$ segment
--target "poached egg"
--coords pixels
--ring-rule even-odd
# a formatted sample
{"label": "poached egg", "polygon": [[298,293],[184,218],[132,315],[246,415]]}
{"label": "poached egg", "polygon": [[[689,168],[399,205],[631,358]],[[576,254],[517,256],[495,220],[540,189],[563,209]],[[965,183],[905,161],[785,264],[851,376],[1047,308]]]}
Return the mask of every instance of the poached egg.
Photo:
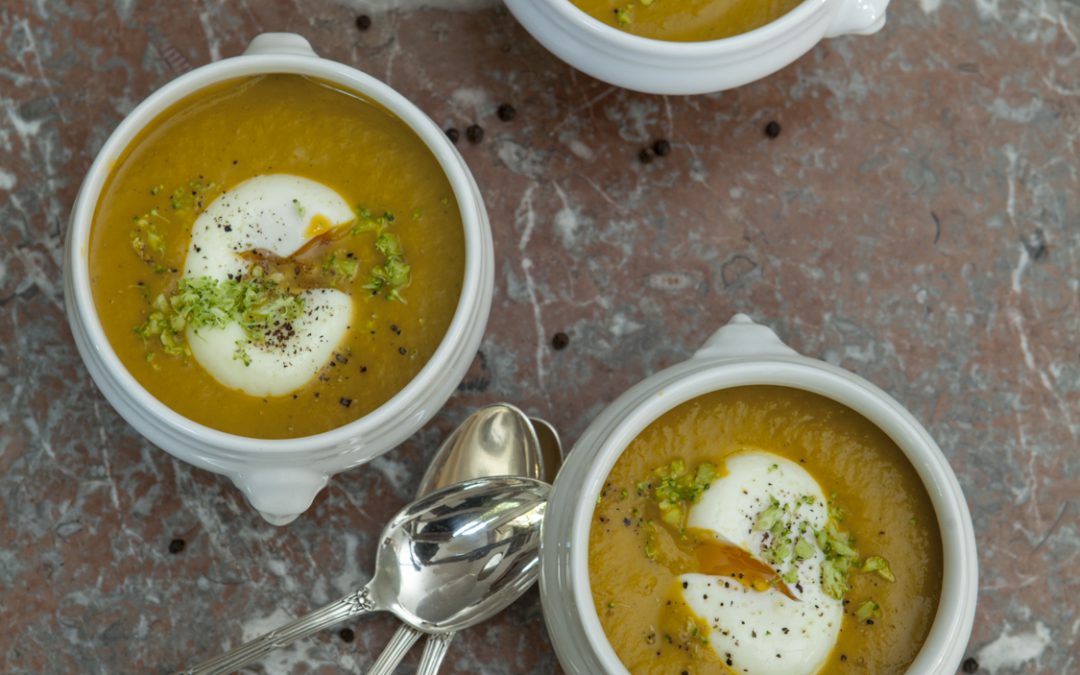
{"label": "poached egg", "polygon": [[[828,520],[828,505],[820,485],[797,463],[763,450],[747,450],[727,457],[725,474],[713,481],[690,510],[687,523],[690,528],[711,533],[720,544],[738,548],[783,578],[790,596],[774,584],[761,589],[739,580],[743,575],[720,576],[694,573],[681,575],[683,600],[703,624],[708,626],[708,646],[735,672],[756,675],[811,675],[819,670],[835,645],[844,613],[841,601],[828,596],[821,587],[821,567],[825,554],[813,543],[814,531],[824,528]],[[792,556],[777,555],[785,546],[791,546]],[[783,526],[769,528],[782,518]]]}
{"label": "poached egg", "polygon": [[[312,239],[356,217],[349,205],[336,191],[316,181],[290,174],[259,175],[240,183],[215,198],[194,222],[183,277],[195,278],[207,276],[217,280],[240,279],[252,264],[242,255],[259,249],[287,259]],[[262,343],[250,341],[241,325],[234,321],[219,328],[186,329],[186,338],[196,361],[222,385],[255,396],[283,396],[307,384],[330,360],[349,330],[353,311],[352,300],[347,293],[331,288],[317,288],[300,293],[304,309],[285,334]],[[235,357],[238,348],[247,354],[246,362]]]}

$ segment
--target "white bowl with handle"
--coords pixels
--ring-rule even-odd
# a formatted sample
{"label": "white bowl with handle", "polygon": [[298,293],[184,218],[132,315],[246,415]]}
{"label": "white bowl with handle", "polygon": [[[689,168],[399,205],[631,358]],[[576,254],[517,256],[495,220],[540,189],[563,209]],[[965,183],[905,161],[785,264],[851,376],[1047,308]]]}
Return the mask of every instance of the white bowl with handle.
{"label": "white bowl with handle", "polygon": [[[255,37],[243,55],[202,66],[170,82],[144,100],[122,122],[102,147],[85,178],[70,215],[64,260],[66,314],[79,352],[97,386],[121,416],[147,439],[181,460],[231,478],[265,519],[282,526],[306,510],[332,474],[365,463],[400,444],[431,418],[444,404],[463,377],[478,348],[486,326],[493,290],[494,259],[490,224],[477,186],[465,163],[439,127],[419,109],[387,85],[349,66],[319,57],[304,37],[286,33],[268,33]],[[430,360],[403,389],[374,411],[346,425],[315,435],[292,439],[268,440],[233,435],[201,425],[173,411],[148,393],[124,367],[106,337],[92,298],[88,254],[92,219],[103,186],[114,163],[143,128],[179,100],[224,80],[273,73],[290,73],[320,78],[368,97],[399,117],[428,147],[445,172],[458,202],[465,235],[465,270],[461,294],[449,328]]]}
{"label": "white bowl with handle", "polygon": [[626,670],[605,635],[593,602],[588,564],[589,532],[597,498],[614,464],[629,444],[653,421],[684,402],[713,391],[747,385],[774,385],[805,390],[830,398],[856,411],[883,430],[899,447],[923,481],[937,516],[943,544],[943,578],[937,612],[928,636],[907,673],[914,675],[953,675],[959,666],[972,629],[977,597],[977,553],[970,513],[959,484],[943,453],[919,422],[893,398],[871,383],[846,370],[795,353],[768,328],[739,313],[688,360],[649,377],[620,396],[593,421],[575,445],[554,484],[542,529],[540,586],[545,620],[557,656],[568,675],[626,675]]}
{"label": "white bowl with handle", "polygon": [[786,14],[757,29],[727,38],[700,42],[665,41],[633,35],[594,18],[567,0],[505,0],[507,7],[534,38],[563,61],[596,78],[621,87],[647,93],[680,95],[709,93],[737,87],[770,75],[798,59],[823,39],[849,34],[873,34],[884,26],[888,0],[805,0]]}

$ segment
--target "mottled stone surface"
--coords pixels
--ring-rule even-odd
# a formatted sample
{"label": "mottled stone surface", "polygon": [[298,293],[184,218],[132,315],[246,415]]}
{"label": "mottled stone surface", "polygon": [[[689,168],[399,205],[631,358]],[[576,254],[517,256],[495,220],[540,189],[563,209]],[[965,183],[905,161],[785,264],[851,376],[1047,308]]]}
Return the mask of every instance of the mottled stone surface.
{"label": "mottled stone surface", "polygon": [[[629,93],[588,78],[551,57],[502,9],[483,2],[195,1],[5,0],[0,18],[0,672],[60,673],[163,672],[218,651],[356,587],[370,575],[376,532],[410,494],[436,444],[467,412],[488,401],[509,400],[552,420],[571,443],[606,403],[651,372],[684,359],[736,310],[772,325],[792,347],[864,375],[907,405],[938,440],[967,493],[980,549],[980,605],[969,652],[991,673],[1080,672],[1080,474],[1080,311],[1080,6],[1073,0],[976,0],[896,2],[881,35],[831,40],[768,80],[713,97],[667,98]],[[100,397],[77,356],[63,316],[60,262],[66,215],[85,170],[111,130],[137,102],[188,66],[239,53],[252,35],[269,30],[299,31],[327,56],[382,77],[445,126],[484,125],[484,141],[459,146],[484,191],[494,228],[498,264],[493,319],[472,373],[442,413],[410,442],[367,467],[338,476],[302,519],[280,530],[261,521],[226,480],[173,460],[140,438]],[[445,672],[548,673],[557,670],[534,590],[504,615],[463,635],[452,647]],[[328,632],[267,660],[265,672],[361,672],[395,627],[389,618],[356,621],[354,643]],[[672,154],[642,165],[637,152],[660,136],[671,140]],[[503,123],[494,112],[502,101],[517,106],[517,118]],[[371,29],[360,33],[353,20],[361,12],[372,15]],[[571,336],[566,350],[549,347],[558,330]],[[771,119],[783,127],[774,141],[762,132]]]}

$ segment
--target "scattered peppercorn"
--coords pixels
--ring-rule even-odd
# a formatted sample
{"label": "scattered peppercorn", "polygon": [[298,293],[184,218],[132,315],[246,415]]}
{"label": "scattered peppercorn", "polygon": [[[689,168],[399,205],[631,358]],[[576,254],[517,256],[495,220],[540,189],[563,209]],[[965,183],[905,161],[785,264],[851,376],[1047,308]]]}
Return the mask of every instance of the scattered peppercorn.
{"label": "scattered peppercorn", "polygon": [[656,155],[662,157],[668,155],[671,150],[671,143],[665,139],[659,139],[653,144],[652,149]]}
{"label": "scattered peppercorn", "polygon": [[514,119],[516,115],[516,109],[510,103],[502,103],[497,110],[497,115],[499,119],[505,122],[508,122]]}
{"label": "scattered peppercorn", "polygon": [[456,128],[448,128],[445,132],[450,141],[455,144],[459,141],[460,135]]}
{"label": "scattered peppercorn", "polygon": [[356,20],[356,25],[359,30],[364,31],[368,30],[371,26],[372,22],[371,18],[367,15],[359,15]]}
{"label": "scattered peppercorn", "polygon": [[355,638],[355,634],[353,630],[349,628],[342,628],[338,634],[341,640],[347,643],[353,642]]}
{"label": "scattered peppercorn", "polygon": [[185,549],[186,543],[184,539],[180,538],[176,538],[171,540],[169,544],[168,549],[170,553],[175,555],[181,553]]}
{"label": "scattered peppercorn", "polygon": [[552,347],[556,350],[561,350],[566,348],[569,343],[569,336],[563,332],[556,332],[552,338]]}
{"label": "scattered peppercorn", "polygon": [[400,355],[406,355],[407,351],[405,347],[403,346],[402,346],[398,348],[398,351]]}
{"label": "scattered peppercorn", "polygon": [[344,397],[340,397],[339,401],[342,406],[347,408],[351,406],[352,400],[352,399]]}
{"label": "scattered peppercorn", "polygon": [[466,130],[466,138],[470,143],[477,144],[481,142],[484,136],[484,131],[482,127],[477,124],[472,124]]}
{"label": "scattered peppercorn", "polygon": [[976,673],[979,669],[979,664],[975,658],[969,657],[963,663],[962,668],[965,673]]}
{"label": "scattered peppercorn", "polygon": [[777,138],[781,132],[781,127],[779,123],[774,120],[767,123],[765,127],[765,134],[768,138],[773,139]]}
{"label": "scattered peppercorn", "polygon": [[654,151],[650,148],[642,148],[638,154],[638,158],[642,164],[646,164],[651,163],[654,157]]}

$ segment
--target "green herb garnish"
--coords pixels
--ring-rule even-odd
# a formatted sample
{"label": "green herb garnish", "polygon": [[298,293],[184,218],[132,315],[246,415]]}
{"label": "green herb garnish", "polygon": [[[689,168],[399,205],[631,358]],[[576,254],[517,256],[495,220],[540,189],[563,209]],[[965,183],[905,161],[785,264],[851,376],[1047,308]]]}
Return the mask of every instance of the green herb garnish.
{"label": "green herb garnish", "polygon": [[707,462],[701,463],[693,473],[687,472],[685,462],[680,459],[675,459],[667,466],[655,468],[654,473],[658,479],[653,492],[660,510],[662,520],[673,527],[683,528],[688,508],[699,499],[704,490],[708,488],[716,474],[716,466]]}
{"label": "green herb garnish", "polygon": [[411,268],[405,261],[404,252],[398,236],[386,230],[397,221],[393,213],[385,210],[380,216],[376,216],[367,208],[359,206],[354,209],[357,218],[350,227],[350,234],[354,236],[368,232],[376,232],[375,247],[383,258],[382,264],[373,266],[363,287],[377,294],[381,294],[388,299],[406,302],[400,292],[411,283]]}
{"label": "green herb garnish", "polygon": [[856,619],[861,623],[872,623],[872,619],[881,617],[881,609],[879,605],[871,599],[861,604],[857,610],[856,615]]}
{"label": "green herb garnish", "polygon": [[196,210],[202,208],[207,193],[219,187],[214,181],[206,181],[202,176],[188,181],[187,185],[176,188],[172,193],[170,200],[171,209],[178,211],[185,210]]}
{"label": "green herb garnish", "polygon": [[346,283],[354,279],[359,269],[359,262],[353,254],[349,253],[338,255],[338,252],[332,252],[326,258],[323,263],[322,268],[323,273],[329,277],[334,284]]}
{"label": "green herb garnish", "polygon": [[358,206],[353,210],[357,217],[350,229],[350,234],[354,236],[361,233],[370,231],[381,232],[395,222],[395,218],[394,214],[388,211],[384,211],[380,216],[374,216],[370,210],[362,206]]}
{"label": "green herb garnish", "polygon": [[894,582],[895,578],[886,559],[880,556],[870,556],[862,564],[860,571],[866,573],[876,573],[882,578],[890,582]]}
{"label": "green herb garnish", "polygon": [[[144,322],[134,328],[135,333],[147,344],[148,360],[152,360],[151,338],[157,338],[163,352],[170,355],[187,355],[189,351],[184,333],[188,327],[197,332],[203,328],[220,328],[232,322],[239,323],[249,343],[264,344],[276,331],[287,328],[303,312],[303,300],[280,285],[277,278],[265,275],[261,267],[254,265],[242,279],[217,280],[211,277],[181,278],[175,291],[168,295],[160,294],[153,302],[150,313]],[[234,358],[248,364],[250,360],[242,344],[238,344]]]}

